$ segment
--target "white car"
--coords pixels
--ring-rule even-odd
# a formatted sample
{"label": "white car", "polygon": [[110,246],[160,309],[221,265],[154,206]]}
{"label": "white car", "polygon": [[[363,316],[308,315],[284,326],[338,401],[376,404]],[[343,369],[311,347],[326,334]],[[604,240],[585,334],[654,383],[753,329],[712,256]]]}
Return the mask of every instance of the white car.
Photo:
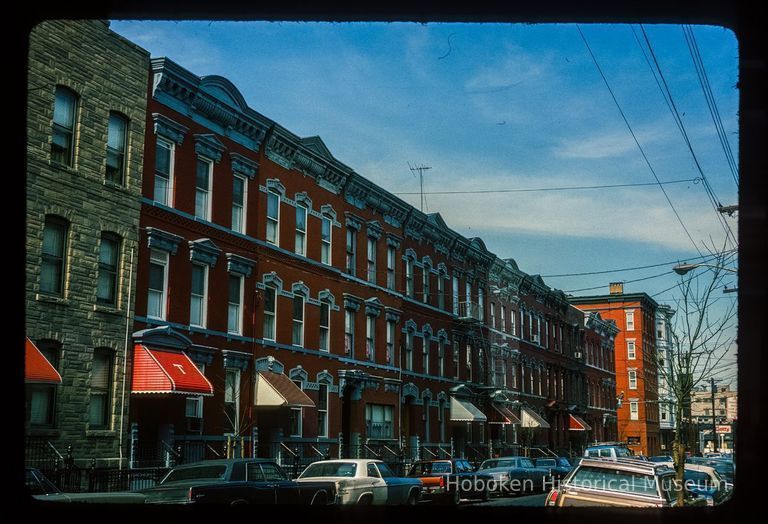
{"label": "white car", "polygon": [[397,477],[383,461],[366,459],[339,459],[314,462],[307,467],[295,481],[299,482],[332,481],[336,483],[337,493],[337,503],[344,505],[354,504],[395,505],[403,504],[414,505],[419,501],[422,491],[422,482],[419,478]]}

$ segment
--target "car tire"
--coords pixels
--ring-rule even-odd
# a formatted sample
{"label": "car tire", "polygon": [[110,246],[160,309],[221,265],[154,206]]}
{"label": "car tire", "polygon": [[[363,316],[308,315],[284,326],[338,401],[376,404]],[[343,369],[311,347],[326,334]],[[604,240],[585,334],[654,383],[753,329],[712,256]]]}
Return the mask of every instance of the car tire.
{"label": "car tire", "polygon": [[449,500],[451,505],[454,506],[458,506],[460,503],[461,496],[460,491],[457,489],[451,492],[450,491],[450,496]]}
{"label": "car tire", "polygon": [[486,486],[483,492],[481,499],[484,502],[486,502],[490,500],[490,489]]}
{"label": "car tire", "polygon": [[411,506],[415,506],[417,504],[418,500],[418,494],[415,490],[411,490],[409,493],[407,500],[405,501],[405,505]]}
{"label": "car tire", "polygon": [[373,498],[371,494],[363,494],[358,500],[357,504],[360,505],[370,505],[372,504],[372,500]]}

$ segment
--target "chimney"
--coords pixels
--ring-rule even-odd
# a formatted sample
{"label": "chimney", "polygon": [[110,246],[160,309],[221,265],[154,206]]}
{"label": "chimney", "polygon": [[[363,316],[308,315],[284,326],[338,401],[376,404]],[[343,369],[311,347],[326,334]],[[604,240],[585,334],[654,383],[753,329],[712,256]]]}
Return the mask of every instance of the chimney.
{"label": "chimney", "polygon": [[618,295],[623,294],[623,283],[621,282],[614,282],[609,284],[609,293],[612,295]]}

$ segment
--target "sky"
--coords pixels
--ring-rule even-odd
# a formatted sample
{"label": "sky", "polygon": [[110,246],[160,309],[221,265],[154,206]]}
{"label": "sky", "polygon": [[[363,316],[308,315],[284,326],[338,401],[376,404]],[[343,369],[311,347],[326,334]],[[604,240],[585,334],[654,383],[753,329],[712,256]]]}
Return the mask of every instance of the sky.
{"label": "sky", "polygon": [[[671,270],[676,263],[702,261],[709,252],[737,248],[737,217],[718,213],[714,206],[738,204],[738,42],[735,33],[724,27],[698,25],[691,28],[705,76],[698,75],[682,25],[448,23],[112,21],[112,29],[149,51],[152,57],[165,56],[199,76],[215,74],[229,78],[241,92],[250,107],[302,137],[320,136],[335,158],[412,205],[420,208],[419,179],[414,168],[423,166],[424,212],[439,212],[451,229],[467,237],[481,237],[490,251],[502,258],[514,258],[523,272],[541,275],[547,285],[575,296],[607,294],[609,282],[624,282],[625,293],[645,292],[660,303],[675,305],[680,277]],[[735,349],[716,376],[736,386]],[[718,294],[713,313],[736,301],[738,293]],[[736,287],[735,273],[725,285]],[[735,255],[728,267],[738,269]]]}

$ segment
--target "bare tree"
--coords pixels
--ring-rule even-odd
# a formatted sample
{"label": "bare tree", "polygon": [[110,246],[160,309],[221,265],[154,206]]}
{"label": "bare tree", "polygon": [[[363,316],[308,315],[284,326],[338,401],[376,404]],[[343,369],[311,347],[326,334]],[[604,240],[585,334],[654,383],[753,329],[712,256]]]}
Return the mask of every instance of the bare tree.
{"label": "bare tree", "polygon": [[675,438],[673,444],[673,456],[676,475],[677,506],[683,506],[685,497],[684,482],[684,467],[687,451],[692,448],[693,439],[690,415],[691,395],[696,388],[716,374],[719,366],[736,340],[734,336],[737,319],[737,311],[735,301],[719,309],[713,306],[729,270],[724,268],[732,256],[732,252],[711,250],[712,257],[699,272],[690,272],[683,275],[678,286],[681,297],[675,300],[676,308],[673,337],[675,341],[670,369],[664,366],[659,366],[659,373],[665,378],[675,403]]}

